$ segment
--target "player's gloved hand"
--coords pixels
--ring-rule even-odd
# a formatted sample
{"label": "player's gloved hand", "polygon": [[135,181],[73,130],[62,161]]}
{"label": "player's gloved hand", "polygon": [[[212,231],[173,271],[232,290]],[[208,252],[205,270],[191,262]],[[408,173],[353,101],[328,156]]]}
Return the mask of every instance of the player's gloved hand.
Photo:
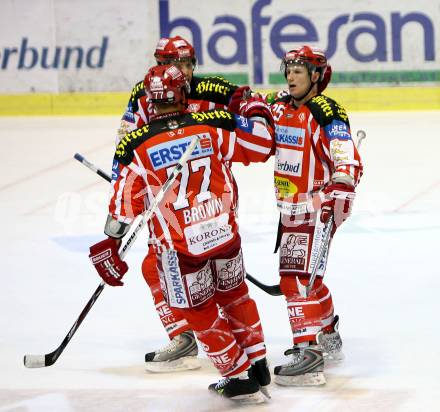
{"label": "player's gloved hand", "polygon": [[100,276],[106,283],[112,286],[123,286],[122,278],[128,269],[128,265],[120,259],[118,252],[120,241],[117,239],[109,238],[91,246],[89,258]]}
{"label": "player's gloved hand", "polygon": [[354,187],[339,183],[334,183],[327,186],[323,191],[325,198],[321,206],[321,214],[320,218],[323,223],[326,223],[332,217],[337,228],[339,226],[351,215],[352,203],[355,198],[355,194]]}
{"label": "player's gloved hand", "polygon": [[228,106],[228,110],[234,113],[239,114],[240,106],[243,101],[250,95],[251,90],[249,86],[241,86],[243,87],[238,87],[232,95]]}
{"label": "player's gloved hand", "polygon": [[272,114],[270,108],[267,104],[262,96],[257,94],[242,102],[240,106],[239,114],[245,117],[260,117],[264,118],[273,129],[274,127],[274,122]]}

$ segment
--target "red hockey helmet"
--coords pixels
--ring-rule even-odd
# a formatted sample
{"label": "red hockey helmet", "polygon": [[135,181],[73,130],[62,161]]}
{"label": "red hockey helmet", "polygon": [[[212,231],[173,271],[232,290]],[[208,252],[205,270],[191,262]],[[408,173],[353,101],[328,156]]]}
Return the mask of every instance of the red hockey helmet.
{"label": "red hockey helmet", "polygon": [[154,55],[158,64],[169,64],[173,61],[179,61],[190,60],[194,66],[196,63],[195,51],[192,45],[186,40],[179,36],[168,38],[161,38],[158,43],[156,47]]}
{"label": "red hockey helmet", "polygon": [[328,64],[321,81],[318,84],[318,93],[320,93],[321,94],[326,88],[331,80],[332,72],[332,68],[330,64]]}
{"label": "red hockey helmet", "polygon": [[[284,72],[285,77],[287,77],[287,66],[291,64],[298,64],[305,65],[308,70],[310,75],[316,71],[320,73],[320,77],[318,83],[322,81],[326,72],[328,65],[327,59],[324,52],[320,49],[308,46],[302,46],[301,48],[292,50],[286,53],[282,60],[280,69]],[[326,82],[328,83],[330,79]]]}
{"label": "red hockey helmet", "polygon": [[190,92],[190,85],[182,72],[176,67],[172,65],[161,65],[150,68],[144,80],[144,84],[147,95],[150,101],[155,104],[170,104],[182,102],[184,96],[187,96]]}

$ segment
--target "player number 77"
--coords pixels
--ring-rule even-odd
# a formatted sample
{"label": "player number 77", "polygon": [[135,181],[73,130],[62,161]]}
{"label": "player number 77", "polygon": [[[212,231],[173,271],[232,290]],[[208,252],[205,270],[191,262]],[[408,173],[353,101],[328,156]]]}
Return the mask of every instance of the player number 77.
{"label": "player number 77", "polygon": [[[211,172],[211,161],[210,157],[204,157],[195,159],[188,162],[184,165],[181,171],[181,175],[177,197],[176,201],[172,204],[175,210],[180,210],[189,207],[189,202],[187,196],[187,190],[191,174],[199,171],[203,167],[203,177],[199,192],[196,196],[198,204],[210,199],[211,195],[209,188]],[[173,172],[173,168],[168,168],[167,171],[168,176]]]}

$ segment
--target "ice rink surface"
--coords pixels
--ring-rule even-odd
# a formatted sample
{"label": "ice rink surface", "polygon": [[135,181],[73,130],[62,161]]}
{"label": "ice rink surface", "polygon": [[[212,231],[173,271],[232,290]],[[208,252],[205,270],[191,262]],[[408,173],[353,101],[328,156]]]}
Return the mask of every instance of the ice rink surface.
{"label": "ice rink surface", "polygon": [[[143,367],[144,353],[166,344],[167,338],[155,313],[149,291],[140,273],[140,264],[144,254],[146,234],[141,237],[126,257],[131,269],[122,288],[107,287],[70,343],[55,365],[41,369],[26,369],[23,365],[23,354],[47,354],[59,345],[100,281],[88,260],[88,246],[103,238],[108,184],[72,158],[78,151],[106,171],[110,169],[117,117],[60,118],[0,118],[0,136],[3,170],[0,192],[2,213],[0,327],[0,411],[58,411],[217,411],[238,410],[314,412],[341,411],[440,411],[440,329],[438,325],[440,278],[438,262],[440,230],[440,180],[438,170],[440,147],[440,112],[351,113],[352,131],[365,130],[368,135],[361,149],[365,170],[352,216],[340,229],[334,238],[326,278],[334,298],[336,313],[340,314],[345,360],[327,367],[327,383],[324,387],[302,389],[271,386],[272,400],[260,406],[238,407],[208,394],[207,386],[219,377],[203,354],[203,367],[200,371],[169,374],[148,374]],[[240,192],[240,221],[247,271],[267,284],[277,283],[277,256],[272,253],[278,216],[275,209],[272,182],[273,163],[271,159],[267,164],[248,167],[233,166]],[[283,352],[292,342],[283,297],[271,297],[250,285],[251,293],[259,307],[268,346],[268,357],[272,367],[284,361]]]}

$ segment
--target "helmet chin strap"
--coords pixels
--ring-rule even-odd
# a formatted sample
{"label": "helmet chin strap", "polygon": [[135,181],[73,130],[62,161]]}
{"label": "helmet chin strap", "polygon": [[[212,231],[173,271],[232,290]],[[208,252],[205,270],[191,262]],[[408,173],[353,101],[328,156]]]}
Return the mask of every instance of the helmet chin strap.
{"label": "helmet chin strap", "polygon": [[310,85],[306,92],[302,95],[303,96],[297,97],[292,95],[292,98],[293,96],[294,100],[299,101],[303,100],[310,92],[314,86],[314,85],[318,83],[319,82],[312,82],[311,79],[311,75],[310,77]]}

